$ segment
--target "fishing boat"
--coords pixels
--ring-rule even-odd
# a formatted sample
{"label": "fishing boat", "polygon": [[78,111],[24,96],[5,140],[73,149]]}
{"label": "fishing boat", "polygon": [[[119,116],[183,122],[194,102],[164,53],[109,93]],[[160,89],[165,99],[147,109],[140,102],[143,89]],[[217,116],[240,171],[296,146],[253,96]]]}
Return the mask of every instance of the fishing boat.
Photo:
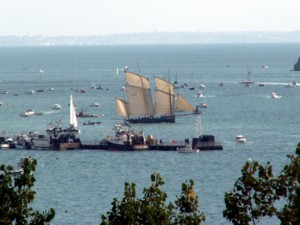
{"label": "fishing boat", "polygon": [[78,125],[75,106],[73,101],[73,97],[71,94],[70,99],[70,127],[63,129],[60,127],[60,123],[59,121],[57,122],[55,127],[49,127],[46,131],[50,141],[49,140],[52,149],[62,150],[66,150],[81,149],[81,142],[79,138],[77,138],[77,135],[80,131]]}
{"label": "fishing boat", "polygon": [[[141,75],[125,70],[126,84],[126,91],[127,101],[116,97],[116,111],[118,115],[123,116],[126,121],[130,123],[175,123],[175,102],[174,85],[168,81],[158,77],[155,77],[155,105],[153,102],[151,92],[149,79]],[[192,109],[195,111],[197,109]]]}
{"label": "fishing boat", "polygon": [[119,123],[114,126],[115,136],[113,137],[108,136],[105,140],[107,144],[109,150],[124,151],[136,151],[147,150],[149,149],[149,145],[147,144],[144,136],[143,131],[139,131],[131,130],[128,129],[128,125],[125,123]]}
{"label": "fishing boat", "polygon": [[246,87],[250,87],[251,85],[255,83],[255,82],[251,80],[251,76],[253,73],[253,71],[248,68],[248,65],[247,68],[247,79],[243,81],[240,82],[240,84],[244,84]]}
{"label": "fishing boat", "polygon": [[36,133],[31,139],[31,149],[40,150],[49,150],[51,149],[50,138],[48,135],[40,134]]}
{"label": "fishing boat", "polygon": [[12,138],[7,137],[3,134],[5,134],[5,132],[2,132],[0,135],[0,148],[3,149],[12,149],[16,148],[16,146],[13,140],[12,139]]}

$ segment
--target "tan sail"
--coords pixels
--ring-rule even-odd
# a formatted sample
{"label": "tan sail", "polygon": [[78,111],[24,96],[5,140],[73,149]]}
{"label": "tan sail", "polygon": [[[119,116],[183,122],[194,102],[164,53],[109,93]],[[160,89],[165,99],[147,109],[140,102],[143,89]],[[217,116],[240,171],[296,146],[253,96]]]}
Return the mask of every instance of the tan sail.
{"label": "tan sail", "polygon": [[133,73],[129,71],[126,71],[126,75],[125,73],[127,85],[138,87],[144,88],[146,89],[150,89],[150,83],[149,79],[138,74]]}
{"label": "tan sail", "polygon": [[172,115],[174,112],[174,85],[171,83],[165,80],[158,77],[155,77],[155,82],[156,86],[155,97],[156,102],[155,103],[155,114],[162,115]]}
{"label": "tan sail", "polygon": [[131,116],[135,116],[154,115],[154,112],[152,99],[149,79],[140,75],[128,71],[126,72],[126,76],[127,86],[126,84],[127,99],[129,106],[130,117]]}
{"label": "tan sail", "polygon": [[195,108],[186,101],[181,95],[177,94],[176,107],[176,111],[189,111],[194,112],[195,110]]}
{"label": "tan sail", "polygon": [[128,103],[125,101],[121,99],[117,98],[116,99],[116,110],[117,114],[126,118],[130,117],[127,115],[129,115],[128,112]]}

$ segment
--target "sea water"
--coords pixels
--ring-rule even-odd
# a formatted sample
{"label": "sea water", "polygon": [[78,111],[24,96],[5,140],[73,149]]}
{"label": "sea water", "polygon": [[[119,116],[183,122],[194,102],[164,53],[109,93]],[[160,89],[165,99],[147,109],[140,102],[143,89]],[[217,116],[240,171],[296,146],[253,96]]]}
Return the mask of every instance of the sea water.
{"label": "sea water", "polygon": [[[37,193],[33,207],[43,211],[53,207],[57,212],[52,224],[99,224],[101,214],[105,214],[111,207],[114,196],[120,200],[123,196],[125,182],[136,182],[138,195],[141,198],[143,187],[150,187],[150,175],[155,172],[160,172],[166,184],[161,188],[168,194],[168,201],[174,201],[180,193],[182,183],[190,179],[194,179],[196,192],[199,197],[199,209],[206,214],[206,224],[230,224],[221,214],[225,208],[224,193],[232,189],[244,163],[250,159],[258,161],[263,164],[269,161],[274,166],[274,171],[277,175],[288,161],[286,154],[293,154],[300,139],[299,113],[300,85],[287,89],[286,85],[300,80],[300,73],[291,71],[299,56],[300,44],[217,44],[215,45],[154,45],[118,46],[34,47],[0,47],[0,93],[7,90],[8,94],[0,94],[0,101],[4,103],[0,108],[0,130],[5,131],[8,136],[33,131],[44,133],[48,125],[60,121],[62,127],[67,127],[69,123],[69,100],[72,93],[78,111],[101,114],[102,118],[77,118],[81,131],[79,137],[83,140],[92,142],[101,140],[105,136],[114,134],[111,128],[122,119],[115,112],[115,97],[123,98],[124,94],[121,89],[125,84],[124,75],[122,69],[126,66],[132,71],[148,77],[154,90],[154,75],[174,82],[177,76],[178,86],[186,83],[188,87],[175,90],[194,106],[202,102],[208,103],[208,108],[202,110],[199,129],[196,116],[187,116],[177,117],[175,124],[137,124],[134,128],[143,130],[145,135],[152,134],[155,139],[163,139],[164,142],[179,141],[201,134],[213,134],[223,145],[224,151],[203,151],[198,154],[180,154],[174,151],[168,152],[153,151],[135,152],[114,152],[97,150],[55,151],[9,150],[0,150],[0,164],[10,164],[16,166],[21,157],[30,156],[37,159],[38,163],[35,174],[36,180],[34,188]],[[250,78],[257,83],[248,88],[238,82],[248,79],[247,69],[254,71]],[[30,108],[44,114],[40,116],[20,117],[20,113]],[[238,144],[234,141],[236,134],[244,134],[247,139],[247,144]],[[101,121],[101,125],[91,126],[82,126],[87,120]],[[42,89],[45,91],[29,95],[25,91]],[[57,103],[62,106],[62,110],[52,110],[51,107]],[[277,99],[271,98],[271,91],[283,97]],[[100,107],[88,107],[93,102],[100,103]],[[204,94],[203,98],[196,97],[199,90]],[[266,87],[258,87],[259,82],[267,83]],[[91,89],[92,85],[100,86],[104,89]],[[81,88],[85,89],[86,93],[75,92]],[[199,88],[200,84],[206,85],[204,90]],[[267,220],[263,224],[275,224]],[[261,68],[265,63],[269,68]],[[56,90],[49,91],[50,87]]]}

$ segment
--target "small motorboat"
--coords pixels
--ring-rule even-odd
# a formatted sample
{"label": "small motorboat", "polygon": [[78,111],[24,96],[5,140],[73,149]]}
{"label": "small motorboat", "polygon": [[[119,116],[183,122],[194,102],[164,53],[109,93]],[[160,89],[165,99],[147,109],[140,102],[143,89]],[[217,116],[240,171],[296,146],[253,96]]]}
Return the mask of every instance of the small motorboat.
{"label": "small motorboat", "polygon": [[92,103],[91,102],[90,107],[100,107],[100,104],[95,102],[96,103]]}
{"label": "small motorboat", "polygon": [[20,114],[20,116],[25,117],[26,117],[30,116],[35,115],[35,111],[32,109],[27,109],[26,111]]}
{"label": "small motorboat", "polygon": [[182,148],[177,148],[177,152],[180,153],[198,153],[201,151],[198,149],[193,149],[191,145],[187,145],[189,146],[181,147]]}
{"label": "small motorboat", "polygon": [[200,98],[204,97],[202,92],[198,92],[197,95],[198,98]]}
{"label": "small motorboat", "polygon": [[267,85],[264,83],[259,83],[258,86],[261,87],[265,87]]}
{"label": "small motorboat", "polygon": [[76,111],[76,116],[79,117],[100,117],[100,114],[88,114],[84,113],[84,112],[82,109],[81,111],[77,113]]}
{"label": "small motorboat", "polygon": [[35,91],[33,90],[29,90],[24,93],[28,94],[35,94]]}
{"label": "small motorboat", "polygon": [[205,89],[206,88],[204,84],[200,84],[199,88],[201,89]]}
{"label": "small motorboat", "polygon": [[60,110],[62,108],[60,104],[57,103],[53,105],[52,108],[52,109],[56,110]]}
{"label": "small motorboat", "polygon": [[27,117],[35,115],[41,115],[44,113],[40,112],[36,112],[32,109],[29,109],[19,115],[22,117]]}
{"label": "small motorboat", "polygon": [[238,134],[240,135],[237,135],[235,140],[237,144],[238,143],[246,143],[247,140],[246,139],[244,135]]}
{"label": "small motorboat", "polygon": [[208,104],[206,103],[200,103],[199,106],[201,108],[207,108],[208,106]]}
{"label": "small motorboat", "polygon": [[271,98],[281,98],[281,96],[279,96],[274,92],[271,93]]}

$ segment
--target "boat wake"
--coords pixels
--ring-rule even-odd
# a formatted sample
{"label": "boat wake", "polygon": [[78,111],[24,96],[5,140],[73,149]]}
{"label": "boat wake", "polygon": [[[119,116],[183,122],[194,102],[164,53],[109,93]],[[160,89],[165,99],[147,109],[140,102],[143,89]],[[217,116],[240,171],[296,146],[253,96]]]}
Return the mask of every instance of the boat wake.
{"label": "boat wake", "polygon": [[52,111],[43,111],[43,114],[47,114],[47,115],[51,114],[55,114],[60,112],[61,111],[54,110]]}

